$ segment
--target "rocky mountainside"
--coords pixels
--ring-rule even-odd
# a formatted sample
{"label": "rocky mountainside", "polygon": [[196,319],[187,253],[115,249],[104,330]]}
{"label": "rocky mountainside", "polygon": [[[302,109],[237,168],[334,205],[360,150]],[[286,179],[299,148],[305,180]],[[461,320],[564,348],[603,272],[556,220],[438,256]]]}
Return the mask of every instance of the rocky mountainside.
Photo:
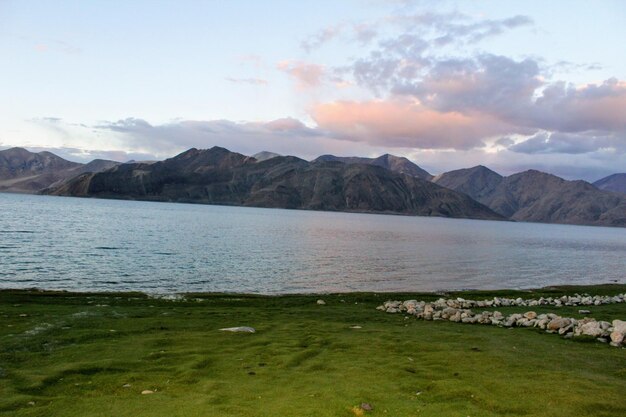
{"label": "rocky mountainside", "polygon": [[602,190],[624,193],[626,193],[626,173],[617,173],[619,174],[614,174],[599,180],[593,183],[594,186]]}
{"label": "rocky mountainside", "polygon": [[406,158],[387,154],[375,158],[353,157],[339,157],[332,155],[323,155],[311,162],[324,162],[335,161],[350,164],[366,164],[379,166],[392,171],[428,180],[434,177],[423,169]]}
{"label": "rocky mountainside", "polygon": [[49,152],[34,153],[22,148],[11,148],[0,151],[0,191],[32,193],[50,186],[58,182],[75,176],[85,172],[98,172],[113,167],[119,163],[105,160],[95,160],[87,164],[82,164],[66,160]]}
{"label": "rocky mountainside", "polygon": [[45,190],[46,194],[184,202],[300,209],[387,213],[485,219],[503,219],[501,216],[465,195],[445,188],[419,178],[397,173],[375,165],[317,161],[313,163],[291,156],[279,156],[263,161],[215,147],[208,150],[191,149],[173,158],[152,164],[122,164],[104,172],[83,174],[55,187]]}
{"label": "rocky mountainside", "polygon": [[584,181],[568,181],[550,174],[532,170],[504,177],[482,166],[453,171],[435,177],[433,181],[440,185],[466,194],[504,216],[513,220],[552,223],[616,226],[626,226],[626,197],[613,192],[603,191]]}

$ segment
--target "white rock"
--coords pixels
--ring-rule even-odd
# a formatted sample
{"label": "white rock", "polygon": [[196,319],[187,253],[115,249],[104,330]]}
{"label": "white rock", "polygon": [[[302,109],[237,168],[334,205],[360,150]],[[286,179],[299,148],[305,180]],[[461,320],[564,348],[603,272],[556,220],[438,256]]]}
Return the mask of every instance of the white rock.
{"label": "white rock", "polygon": [[524,317],[530,320],[531,319],[535,319],[537,317],[537,313],[533,311],[529,311],[524,314]]}
{"label": "white rock", "polygon": [[323,300],[322,299],[318,299],[317,302],[318,305],[326,305],[326,302]]}
{"label": "white rock", "polygon": [[219,329],[220,331],[235,332],[251,333],[255,333],[256,331],[254,328],[246,326],[238,326],[240,327],[235,327],[223,328]]}
{"label": "white rock", "polygon": [[626,321],[618,320],[613,320],[612,324],[614,333],[615,332],[618,332],[624,335],[626,335]]}
{"label": "white rock", "polygon": [[602,336],[603,331],[602,330],[599,323],[595,321],[589,321],[591,322],[584,323],[580,328],[582,334],[585,335],[594,337],[598,337]]}
{"label": "white rock", "polygon": [[623,343],[625,337],[624,334],[621,333],[616,331],[613,331],[610,335],[610,336],[612,343],[614,343],[618,345],[622,343]]}

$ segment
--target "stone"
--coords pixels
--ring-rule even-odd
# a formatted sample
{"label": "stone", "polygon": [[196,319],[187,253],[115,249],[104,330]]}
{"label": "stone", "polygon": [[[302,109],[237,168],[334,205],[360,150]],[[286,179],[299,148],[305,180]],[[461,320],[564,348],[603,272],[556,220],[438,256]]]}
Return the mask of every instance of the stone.
{"label": "stone", "polygon": [[516,326],[521,327],[528,327],[527,325],[529,321],[527,318],[524,317],[519,319],[516,322]]}
{"label": "stone", "polygon": [[626,335],[626,321],[618,320],[613,320],[612,324],[613,330],[614,332],[618,332],[624,335]]}
{"label": "stone", "polygon": [[246,326],[238,326],[240,327],[221,328],[220,331],[234,332],[251,333],[255,333],[256,331],[254,328]]}
{"label": "stone", "polygon": [[140,393],[143,395],[155,394],[154,393],[154,391],[150,390],[144,390]]}
{"label": "stone", "polygon": [[584,314],[582,315],[589,314],[590,314],[590,310],[588,310],[582,309],[577,312],[580,314]]}
{"label": "stone", "polygon": [[560,317],[561,318],[555,318],[550,321],[547,326],[547,330],[557,331],[570,325],[571,321],[569,319]]}
{"label": "stone", "polygon": [[447,307],[446,309],[445,307],[441,313],[441,317],[445,319],[451,317],[455,315],[458,311],[456,308],[451,307]]}
{"label": "stone", "polygon": [[535,319],[537,317],[537,313],[533,311],[529,311],[524,314],[524,317],[530,320]]}
{"label": "stone", "polygon": [[125,384],[121,387],[126,388],[130,388],[131,386],[131,384],[127,384],[129,383]]}
{"label": "stone", "polygon": [[612,343],[619,344],[623,343],[624,340],[626,336],[620,332],[614,331],[610,334],[610,338],[612,342]]}
{"label": "stone", "polygon": [[456,322],[460,322],[461,320],[461,313],[460,311],[456,311],[449,319],[449,321]]}
{"label": "stone", "polygon": [[589,321],[591,322],[584,323],[580,328],[581,334],[594,337],[598,337],[602,336],[603,332],[601,328],[599,323],[595,321]]}
{"label": "stone", "polygon": [[326,302],[323,300],[322,299],[318,299],[317,302],[318,305],[326,305]]}
{"label": "stone", "polygon": [[369,403],[361,403],[360,408],[365,411],[371,411],[373,410],[373,406]]}

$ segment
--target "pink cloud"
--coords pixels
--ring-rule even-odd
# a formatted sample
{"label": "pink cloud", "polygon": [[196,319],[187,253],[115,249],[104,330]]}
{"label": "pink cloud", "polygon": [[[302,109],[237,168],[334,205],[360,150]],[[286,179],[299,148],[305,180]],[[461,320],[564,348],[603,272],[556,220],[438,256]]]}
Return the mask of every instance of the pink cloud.
{"label": "pink cloud", "polygon": [[319,104],[312,111],[312,116],[320,129],[348,140],[368,143],[372,145],[395,146],[426,149],[469,149],[483,146],[483,139],[492,136],[513,133],[516,129],[487,114],[476,112],[469,114],[453,111],[446,112],[429,109],[414,101],[392,100],[374,100],[361,102],[341,101]]}
{"label": "pink cloud", "polygon": [[299,61],[289,60],[278,62],[277,68],[293,77],[297,81],[299,88],[310,88],[318,86],[322,81],[325,71],[324,66],[316,64]]}
{"label": "pink cloud", "polygon": [[268,130],[275,131],[281,131],[286,132],[297,131],[307,129],[305,125],[300,121],[290,117],[278,119],[264,123],[264,125]]}

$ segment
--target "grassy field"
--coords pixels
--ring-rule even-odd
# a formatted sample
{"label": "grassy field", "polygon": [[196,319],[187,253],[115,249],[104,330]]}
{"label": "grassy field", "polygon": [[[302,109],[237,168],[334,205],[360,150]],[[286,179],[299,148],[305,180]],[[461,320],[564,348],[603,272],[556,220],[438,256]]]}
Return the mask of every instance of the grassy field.
{"label": "grassy field", "polygon": [[[433,294],[354,294],[268,297],[240,295],[196,294],[187,301],[165,301],[138,294],[77,294],[29,291],[0,291],[0,416],[185,416],[353,416],[363,413],[357,406],[366,401],[375,408],[364,415],[378,416],[626,416],[626,350],[593,341],[566,340],[531,328],[510,329],[445,322],[426,322],[374,310],[386,299],[437,299]],[[594,294],[609,294],[626,291],[626,286],[614,286],[553,288],[527,292],[500,291],[453,294],[476,299],[506,294],[527,298],[584,291]],[[589,308],[596,319],[626,319],[626,304]],[[255,326],[257,334],[220,333],[219,327]],[[578,308],[536,308],[578,318]],[[500,312],[523,312],[518,308],[500,308]],[[323,298],[328,305],[316,305],[317,298]]]}

